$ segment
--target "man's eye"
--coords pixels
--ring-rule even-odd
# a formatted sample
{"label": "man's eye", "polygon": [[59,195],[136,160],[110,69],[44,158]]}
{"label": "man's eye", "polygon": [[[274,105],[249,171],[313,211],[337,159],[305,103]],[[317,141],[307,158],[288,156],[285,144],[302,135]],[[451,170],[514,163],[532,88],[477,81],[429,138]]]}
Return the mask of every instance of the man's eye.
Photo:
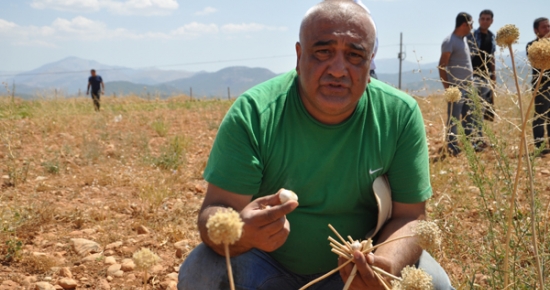
{"label": "man's eye", "polygon": [[330,51],[327,49],[323,49],[315,51],[315,55],[318,57],[328,57],[330,55]]}
{"label": "man's eye", "polygon": [[350,52],[348,55],[348,57],[349,61],[355,64],[356,64],[360,63],[363,59],[364,58],[362,54],[354,53],[355,52]]}

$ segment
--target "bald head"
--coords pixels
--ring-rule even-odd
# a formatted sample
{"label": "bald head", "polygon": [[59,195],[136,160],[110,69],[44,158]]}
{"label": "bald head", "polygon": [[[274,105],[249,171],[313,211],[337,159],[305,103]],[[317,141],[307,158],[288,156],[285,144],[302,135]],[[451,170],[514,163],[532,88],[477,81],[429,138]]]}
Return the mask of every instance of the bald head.
{"label": "bald head", "polygon": [[328,20],[335,25],[339,25],[352,23],[361,25],[368,32],[367,41],[369,50],[374,48],[376,33],[375,25],[369,13],[362,7],[353,1],[351,0],[325,0],[309,9],[306,13],[301,23],[299,38],[301,43],[304,39],[306,34],[311,33],[312,29],[316,29],[316,23],[319,21],[324,21]]}

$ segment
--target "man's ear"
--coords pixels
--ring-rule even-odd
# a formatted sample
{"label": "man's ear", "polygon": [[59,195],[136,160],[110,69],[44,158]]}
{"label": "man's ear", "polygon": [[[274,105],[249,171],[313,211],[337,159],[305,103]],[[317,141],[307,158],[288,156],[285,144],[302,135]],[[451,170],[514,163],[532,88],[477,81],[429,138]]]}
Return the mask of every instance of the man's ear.
{"label": "man's ear", "polygon": [[297,41],[295,46],[297,59],[296,68],[297,74],[300,75],[299,64],[302,52],[301,46],[302,45],[298,42]]}

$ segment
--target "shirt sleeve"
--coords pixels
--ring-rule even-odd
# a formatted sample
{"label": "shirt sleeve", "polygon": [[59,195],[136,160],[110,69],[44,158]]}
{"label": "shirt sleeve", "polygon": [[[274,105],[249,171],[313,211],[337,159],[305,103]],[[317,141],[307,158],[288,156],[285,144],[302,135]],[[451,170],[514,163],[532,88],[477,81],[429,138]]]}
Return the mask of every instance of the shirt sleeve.
{"label": "shirt sleeve", "polygon": [[441,52],[443,53],[448,52],[453,52],[453,47],[451,42],[449,37],[449,39],[445,39],[442,44],[441,48]]}
{"label": "shirt sleeve", "polygon": [[423,119],[417,103],[405,120],[406,120],[397,142],[396,152],[388,172],[388,177],[392,191],[392,200],[403,203],[416,203],[424,201],[431,197],[432,193],[432,188],[430,183],[429,160],[427,143]]}
{"label": "shirt sleeve", "polygon": [[207,165],[204,172],[204,177],[206,181],[228,191],[239,194],[252,195],[258,192],[260,187],[263,175],[263,163],[261,162],[258,137],[256,133],[259,125],[257,110],[255,110],[254,104],[247,96],[241,96],[234,103],[222,121],[212,148]]}

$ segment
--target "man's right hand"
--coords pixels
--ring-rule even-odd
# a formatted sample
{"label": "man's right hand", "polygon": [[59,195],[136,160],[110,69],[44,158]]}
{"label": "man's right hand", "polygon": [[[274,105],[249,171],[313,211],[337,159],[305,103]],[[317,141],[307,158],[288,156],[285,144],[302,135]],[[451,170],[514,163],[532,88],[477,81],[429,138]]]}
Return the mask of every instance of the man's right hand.
{"label": "man's right hand", "polygon": [[208,184],[208,189],[199,214],[198,224],[202,240],[220,255],[224,254],[223,245],[217,245],[211,242],[208,236],[208,232],[206,225],[209,217],[214,214],[221,208],[230,207],[239,212],[244,223],[242,236],[236,243],[230,246],[230,252],[231,256],[235,256],[255,248],[263,251],[270,252],[275,250],[285,243],[290,231],[290,225],[285,215],[291,212],[299,205],[297,201],[291,200],[281,205],[279,197],[280,190],[275,194],[252,200],[252,196],[239,194],[225,190],[212,184]]}
{"label": "man's right hand", "polygon": [[271,252],[277,249],[284,244],[290,232],[290,226],[289,222],[286,218],[286,214],[292,212],[298,205],[298,201],[290,200],[283,204],[280,203],[279,195],[282,189],[278,193],[260,198],[249,203],[240,213],[242,219],[244,223],[242,241],[249,244],[251,248],[255,248],[267,252]]}

